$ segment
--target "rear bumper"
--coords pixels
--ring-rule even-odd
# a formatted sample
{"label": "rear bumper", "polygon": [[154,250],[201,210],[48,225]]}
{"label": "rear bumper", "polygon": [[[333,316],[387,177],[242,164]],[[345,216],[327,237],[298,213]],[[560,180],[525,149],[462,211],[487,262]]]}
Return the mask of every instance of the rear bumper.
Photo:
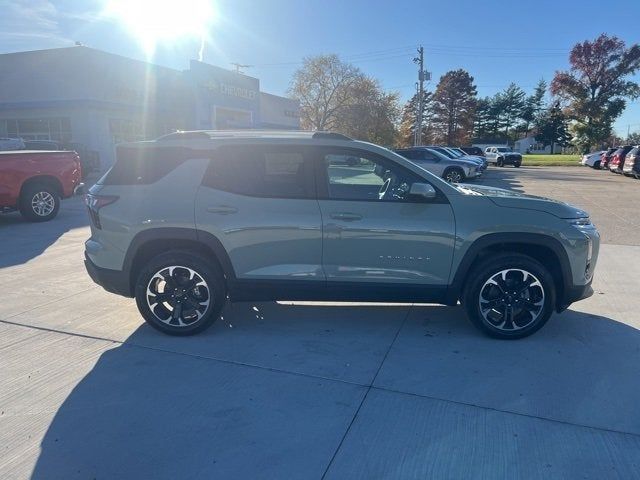
{"label": "rear bumper", "polygon": [[127,297],[133,297],[129,276],[125,272],[118,270],[114,270],[98,267],[90,260],[85,252],[85,267],[92,280],[97,284],[103,287],[106,291]]}

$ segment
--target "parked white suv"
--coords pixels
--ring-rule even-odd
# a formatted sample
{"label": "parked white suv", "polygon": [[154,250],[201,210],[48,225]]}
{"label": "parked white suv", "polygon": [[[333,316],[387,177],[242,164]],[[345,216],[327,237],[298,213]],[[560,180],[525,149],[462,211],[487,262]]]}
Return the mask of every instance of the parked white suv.
{"label": "parked white suv", "polygon": [[488,163],[493,163],[500,167],[510,164],[517,168],[521,166],[522,162],[522,156],[520,153],[514,152],[509,147],[499,146],[494,146],[485,148],[485,157]]}

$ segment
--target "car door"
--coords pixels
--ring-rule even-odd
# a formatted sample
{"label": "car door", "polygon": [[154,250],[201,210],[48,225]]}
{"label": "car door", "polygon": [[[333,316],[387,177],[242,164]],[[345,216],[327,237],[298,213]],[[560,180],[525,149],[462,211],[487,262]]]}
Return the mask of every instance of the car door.
{"label": "car door", "polygon": [[321,263],[322,249],[322,229],[320,209],[316,198],[313,166],[303,146],[257,144],[253,145],[219,147],[214,153],[197,194],[195,212],[195,220],[198,231],[207,233],[219,240],[229,256],[238,281],[268,281],[273,285],[273,280],[307,280],[325,282]]}
{"label": "car door", "polygon": [[[455,225],[452,209],[445,195],[439,192],[437,198],[427,202],[411,198],[409,191],[413,183],[429,183],[425,179],[388,158],[362,149],[325,148],[318,151],[316,161],[318,176],[318,197],[323,219],[323,265],[329,288],[334,283],[398,284],[403,285],[412,284],[442,286],[448,284],[455,234]],[[345,159],[355,157],[359,160],[355,166],[346,165]]]}
{"label": "car door", "polygon": [[441,158],[432,152],[425,150],[419,150],[419,156],[416,160],[415,163],[430,172],[441,178],[444,172],[445,165],[441,162]]}

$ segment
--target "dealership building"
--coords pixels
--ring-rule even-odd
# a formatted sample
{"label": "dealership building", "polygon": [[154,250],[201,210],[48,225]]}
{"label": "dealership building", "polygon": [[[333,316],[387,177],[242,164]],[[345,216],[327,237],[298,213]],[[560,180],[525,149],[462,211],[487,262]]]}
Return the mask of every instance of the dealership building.
{"label": "dealership building", "polygon": [[299,129],[299,103],[295,100],[262,92],[257,78],[193,60],[188,70],[180,71],[112,54],[83,46],[14,53],[0,55],[0,138],[22,138],[26,140],[52,140],[68,145],[79,145],[98,152],[103,170],[113,163],[116,143],[149,139],[178,130],[209,129]]}

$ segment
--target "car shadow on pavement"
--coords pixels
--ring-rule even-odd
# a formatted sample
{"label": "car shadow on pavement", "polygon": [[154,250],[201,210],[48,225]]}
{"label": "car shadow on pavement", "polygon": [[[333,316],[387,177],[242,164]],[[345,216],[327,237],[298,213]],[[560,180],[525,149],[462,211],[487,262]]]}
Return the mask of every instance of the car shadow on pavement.
{"label": "car shadow on pavement", "polygon": [[[90,372],[75,387],[55,414],[43,439],[32,478],[320,478],[358,406],[364,391],[362,386],[303,375],[283,373],[264,368],[214,361],[189,353],[191,338],[173,338],[173,352],[137,345],[151,344],[160,334],[143,325],[120,346],[104,352]],[[484,338],[465,320],[460,307],[414,307],[388,354],[375,383],[377,387],[566,422],[640,434],[640,364],[640,331],[627,325],[605,317],[570,311],[551,319],[549,325],[530,338],[512,342]],[[506,438],[469,438],[469,442],[491,443],[498,450],[501,442],[514,442],[510,435]],[[548,438],[536,438],[551,449],[560,439],[549,430]],[[339,333],[342,319],[336,314],[333,328]],[[411,443],[411,438],[397,438],[398,444]],[[310,314],[321,307],[309,306]],[[477,437],[492,429],[473,433]],[[349,355],[349,343],[342,345]],[[458,462],[473,461],[461,457]]]}
{"label": "car shadow on pavement", "polygon": [[72,198],[62,202],[59,213],[54,219],[47,222],[34,223],[26,221],[19,213],[0,214],[0,264],[0,268],[23,264],[41,254],[67,232],[76,228],[88,226],[89,220],[81,198]]}
{"label": "car shadow on pavement", "polygon": [[518,179],[517,174],[520,170],[518,169],[505,167],[501,168],[495,167],[487,169],[483,175],[483,176],[469,183],[483,185],[500,188],[523,193],[522,183]]}

